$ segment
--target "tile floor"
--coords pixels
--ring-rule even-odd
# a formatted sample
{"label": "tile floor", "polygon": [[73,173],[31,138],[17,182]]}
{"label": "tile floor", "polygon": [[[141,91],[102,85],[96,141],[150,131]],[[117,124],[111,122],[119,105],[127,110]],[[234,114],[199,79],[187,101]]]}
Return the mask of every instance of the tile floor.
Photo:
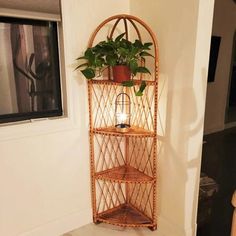
{"label": "tile floor", "polygon": [[73,231],[67,233],[61,236],[121,236],[121,234],[127,236],[162,236],[158,230],[154,231],[152,231],[147,228],[123,228],[105,224],[93,225],[95,224],[89,224],[84,226]]}

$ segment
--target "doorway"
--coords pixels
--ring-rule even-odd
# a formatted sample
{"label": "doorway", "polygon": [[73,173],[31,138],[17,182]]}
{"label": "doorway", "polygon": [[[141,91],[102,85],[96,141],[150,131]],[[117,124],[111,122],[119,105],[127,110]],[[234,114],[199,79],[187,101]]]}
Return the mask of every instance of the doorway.
{"label": "doorway", "polygon": [[231,65],[230,74],[230,79],[228,95],[228,102],[226,112],[226,116],[225,123],[231,123],[236,122],[236,31],[235,31],[233,40],[232,55]]}
{"label": "doorway", "polygon": [[236,2],[232,0],[227,1],[221,0],[215,0],[214,16],[213,21],[212,35],[221,38],[218,57],[214,78],[208,81],[206,102],[204,142],[203,146],[201,168],[200,188],[198,206],[198,223],[197,236],[230,236],[233,208],[231,204],[231,200],[233,193],[236,188],[236,148],[235,144],[236,136],[236,122],[236,30]]}

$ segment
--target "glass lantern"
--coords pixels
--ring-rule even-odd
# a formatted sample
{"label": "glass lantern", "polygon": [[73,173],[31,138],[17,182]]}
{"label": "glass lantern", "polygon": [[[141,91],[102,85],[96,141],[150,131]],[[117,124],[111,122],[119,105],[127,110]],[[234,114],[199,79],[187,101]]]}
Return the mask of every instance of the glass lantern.
{"label": "glass lantern", "polygon": [[129,130],[130,126],[130,111],[131,113],[130,107],[131,101],[130,103],[130,98],[127,94],[122,92],[123,93],[118,94],[115,101],[115,118],[116,116],[115,126],[118,132],[126,132]]}

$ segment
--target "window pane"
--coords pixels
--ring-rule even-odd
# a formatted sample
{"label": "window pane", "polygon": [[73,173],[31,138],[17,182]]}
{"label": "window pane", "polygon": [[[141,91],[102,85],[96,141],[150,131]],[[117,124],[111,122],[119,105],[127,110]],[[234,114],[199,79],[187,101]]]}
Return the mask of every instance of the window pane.
{"label": "window pane", "polygon": [[51,116],[57,116],[62,114],[61,104],[59,62],[57,32],[57,26],[56,22],[8,18],[0,18],[0,48],[1,52],[0,63],[0,122],[12,121]]}

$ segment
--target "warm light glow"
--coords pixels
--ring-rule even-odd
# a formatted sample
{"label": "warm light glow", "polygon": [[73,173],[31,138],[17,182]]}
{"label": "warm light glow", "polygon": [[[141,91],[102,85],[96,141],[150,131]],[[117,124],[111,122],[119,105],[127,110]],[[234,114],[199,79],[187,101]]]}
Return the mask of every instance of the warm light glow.
{"label": "warm light glow", "polygon": [[117,116],[118,123],[121,123],[122,124],[127,120],[128,116],[126,113],[118,113]]}
{"label": "warm light glow", "polygon": [[115,123],[115,127],[123,131],[124,133],[130,126],[130,98],[127,94],[122,92],[123,93],[118,94],[115,101],[115,114],[116,118]]}

